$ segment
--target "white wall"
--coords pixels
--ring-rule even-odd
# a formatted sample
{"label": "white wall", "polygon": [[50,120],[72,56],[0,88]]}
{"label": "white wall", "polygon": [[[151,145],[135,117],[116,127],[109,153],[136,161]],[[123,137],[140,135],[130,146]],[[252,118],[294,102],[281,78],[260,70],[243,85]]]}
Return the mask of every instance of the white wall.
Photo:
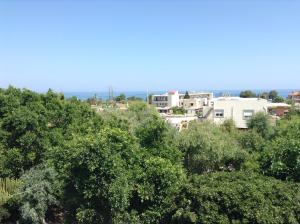
{"label": "white wall", "polygon": [[[153,95],[152,98],[152,103],[150,103],[156,107],[167,107],[168,105],[168,95]],[[157,97],[160,100],[156,100]]]}
{"label": "white wall", "polygon": [[[247,110],[255,112],[253,113],[262,112],[267,113],[267,107],[268,103],[267,100],[263,99],[251,98],[241,98],[235,97],[237,98],[218,98],[213,101],[214,105],[213,106],[213,110],[210,116],[210,118],[212,118],[215,123],[220,124],[226,120],[229,119],[233,119],[235,123],[235,125],[239,128],[247,128],[247,119],[244,118],[244,111]],[[224,117],[220,118],[216,117],[214,113],[218,110],[224,110]]]}
{"label": "white wall", "polygon": [[168,95],[168,107],[172,107],[179,106],[179,96],[178,91],[174,91],[176,92],[169,92]]}

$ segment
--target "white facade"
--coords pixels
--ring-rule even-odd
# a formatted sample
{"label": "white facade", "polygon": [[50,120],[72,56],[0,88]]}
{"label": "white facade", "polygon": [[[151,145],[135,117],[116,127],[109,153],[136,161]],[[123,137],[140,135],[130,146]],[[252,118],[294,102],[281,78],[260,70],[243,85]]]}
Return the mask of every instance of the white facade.
{"label": "white facade", "polygon": [[183,129],[187,128],[190,121],[197,120],[197,117],[193,116],[179,115],[167,115],[163,116],[166,121],[178,130],[181,131]]}
{"label": "white facade", "polygon": [[188,99],[184,99],[184,94],[179,94],[178,91],[168,91],[170,92],[164,94],[158,95],[153,95],[152,98],[152,105],[153,105],[159,109],[159,111],[160,111],[171,108],[172,107],[182,107],[186,109],[189,113],[195,113],[196,110],[208,105],[209,99],[210,101],[213,97],[213,93],[202,92],[198,93],[189,93],[190,98]]}
{"label": "white facade", "polygon": [[152,105],[154,105],[156,107],[168,107],[169,100],[168,99],[168,94],[164,94],[160,95],[153,95],[152,98]]}
{"label": "white facade", "polygon": [[[231,119],[234,121],[237,128],[247,128],[247,122],[255,113],[260,112],[267,113],[268,109],[268,101],[264,99],[256,98],[251,98],[229,97],[221,97],[213,99],[210,103],[211,105],[206,108],[207,113],[207,119],[211,120],[215,123],[219,124],[223,123],[226,119]],[[211,108],[209,111],[209,107]]]}
{"label": "white facade", "polygon": [[[202,99],[200,98],[204,99],[211,100],[213,99],[213,93],[211,92],[189,92],[189,95],[190,99]],[[183,99],[185,95],[186,94],[178,94],[180,95],[180,99]]]}
{"label": "white facade", "polygon": [[[152,98],[152,105],[156,106],[158,110],[165,118],[165,119],[178,128],[181,125],[195,119],[204,120],[210,120],[217,124],[222,124],[225,120],[232,119],[234,122],[237,128],[247,128],[247,122],[255,113],[262,112],[266,114],[272,109],[273,113],[283,114],[287,111],[289,106],[287,104],[279,103],[274,103],[268,102],[266,99],[256,98],[224,97],[214,98],[212,93],[189,93],[190,99],[184,99],[184,94],[179,94],[178,91],[171,91],[161,95],[154,95]],[[172,108],[177,106],[185,109],[185,113],[184,117],[176,115],[171,115],[172,111]],[[282,111],[282,108],[287,108],[286,110]],[[170,117],[165,117],[166,115]]]}
{"label": "white facade", "polygon": [[168,106],[170,107],[174,107],[179,106],[179,95],[178,91],[169,91],[168,94]]}
{"label": "white facade", "polygon": [[157,95],[153,95],[152,98],[152,105],[159,108],[164,108],[168,107],[168,108],[172,107],[179,106],[179,95],[178,91],[169,91],[168,93]]}

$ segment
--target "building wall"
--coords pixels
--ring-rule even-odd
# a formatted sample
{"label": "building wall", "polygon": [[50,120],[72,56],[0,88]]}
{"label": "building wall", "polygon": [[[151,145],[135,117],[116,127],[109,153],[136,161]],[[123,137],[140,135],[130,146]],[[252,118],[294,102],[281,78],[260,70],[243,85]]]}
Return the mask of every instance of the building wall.
{"label": "building wall", "polygon": [[293,101],[296,103],[300,103],[300,91],[296,91],[291,93],[290,93],[288,97]]}
{"label": "building wall", "polygon": [[170,107],[174,107],[179,106],[179,96],[178,91],[173,91],[175,92],[169,92],[168,95],[168,106]]}
{"label": "building wall", "polygon": [[181,99],[180,102],[180,106],[185,107],[183,108],[188,108],[192,107],[197,108],[202,107],[202,100],[200,99]]}
{"label": "building wall", "polygon": [[165,107],[177,107],[175,106],[183,107],[187,109],[198,109],[202,107],[203,105],[207,105],[210,99],[211,100],[214,94],[210,93],[191,93],[190,97],[192,98],[188,99],[183,99],[184,94],[179,94],[178,91],[170,91],[170,92],[160,95],[153,95],[152,98],[152,104],[153,106],[162,108]]}
{"label": "building wall", "polygon": [[152,105],[156,106],[157,107],[167,107],[168,105],[168,95],[153,95],[152,98]]}
{"label": "building wall", "polygon": [[[267,113],[267,107],[268,103],[266,99],[246,98],[218,98],[213,101],[213,110],[209,117],[211,119],[218,124],[224,123],[223,122],[228,119],[234,119],[235,125],[239,128],[247,128],[247,120],[251,117],[250,113],[253,115],[258,112],[262,112]],[[223,112],[223,116],[220,116],[222,112]]]}
{"label": "building wall", "polygon": [[300,95],[295,95],[297,96],[293,96],[292,99],[295,103],[300,103]]}

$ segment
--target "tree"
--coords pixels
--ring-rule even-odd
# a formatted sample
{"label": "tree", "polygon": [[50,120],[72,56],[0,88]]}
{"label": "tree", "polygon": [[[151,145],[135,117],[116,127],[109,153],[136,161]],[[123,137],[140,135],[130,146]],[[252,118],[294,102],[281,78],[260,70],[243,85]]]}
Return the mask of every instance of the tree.
{"label": "tree", "polygon": [[64,146],[53,149],[51,153],[51,160],[63,181],[64,196],[63,199],[63,205],[69,215],[65,218],[71,222],[88,223],[112,223],[114,219],[119,219],[122,214],[126,214],[130,201],[130,195],[133,188],[133,180],[134,174],[130,172],[136,169],[133,167],[138,164],[137,157],[139,153],[133,138],[126,132],[116,128],[105,128],[95,135],[79,136],[70,142],[66,142]]}
{"label": "tree", "polygon": [[188,91],[187,90],[184,96],[184,99],[190,99],[190,96]]}
{"label": "tree", "polygon": [[174,115],[175,114],[183,114],[181,115],[185,114],[186,111],[185,110],[183,107],[181,107],[175,106],[177,107],[172,107],[171,109]]}
{"label": "tree", "polygon": [[296,116],[289,119],[291,120],[284,119],[280,121],[278,125],[276,134],[274,139],[267,145],[266,150],[262,156],[262,166],[264,173],[268,174],[280,179],[285,180],[291,180],[295,181],[300,182],[300,137],[300,118]]}
{"label": "tree", "polygon": [[157,115],[153,115],[141,123],[140,123],[139,127],[136,130],[136,136],[137,136],[142,147],[146,147],[153,148],[158,147],[165,141],[167,129],[166,123]]}
{"label": "tree", "polygon": [[267,115],[262,112],[258,112],[252,117],[251,118],[247,123],[248,128],[254,130],[258,133],[264,138],[267,139],[271,137],[274,131],[272,127],[271,126],[270,121],[268,115]]}
{"label": "tree", "polygon": [[130,101],[145,101],[143,99],[139,97],[131,96],[132,97],[128,97],[127,100]]}
{"label": "tree", "polygon": [[276,96],[275,99],[274,97],[272,102],[277,103],[285,102],[285,99],[284,98],[280,96]]}
{"label": "tree", "polygon": [[259,153],[263,151],[265,144],[267,144],[266,140],[255,130],[249,130],[245,131],[239,132],[236,138],[239,143],[241,146],[243,148],[250,152],[259,152]]}
{"label": "tree", "polygon": [[146,102],[138,101],[133,101],[129,103],[129,107],[128,111],[135,114],[135,115],[144,113],[145,112],[148,110],[148,106]]}
{"label": "tree", "polygon": [[278,98],[278,92],[275,90],[273,90],[269,92],[269,99],[274,100],[277,96]]}
{"label": "tree", "polygon": [[20,188],[18,190],[16,196],[17,202],[19,205],[21,213],[21,221],[24,223],[31,223],[35,224],[44,223],[46,213],[49,207],[58,204],[57,197],[58,191],[57,193],[58,186],[56,172],[50,167],[39,166],[31,169],[23,175],[20,179],[22,183]]}
{"label": "tree", "polygon": [[126,95],[123,93],[122,92],[119,96],[115,97],[115,100],[118,102],[122,102],[126,100]]}
{"label": "tree", "polygon": [[214,172],[222,170],[228,170],[235,169],[239,170],[245,160],[246,156],[246,152],[240,148],[235,140],[229,133],[225,132],[219,127],[213,124],[207,122],[203,123],[190,122],[188,129],[181,131],[177,139],[178,148],[184,153],[184,163],[187,170],[191,173],[203,173]]}
{"label": "tree", "polygon": [[84,136],[78,136],[70,142],[66,142],[64,146],[53,149],[50,154],[51,160],[59,174],[59,178],[63,180],[63,206],[69,216],[65,218],[70,222],[87,223],[134,223],[134,219],[138,223],[157,223],[170,209],[172,203],[185,177],[184,172],[181,166],[177,164],[173,164],[170,160],[156,156],[152,156],[144,150],[139,148],[135,142],[135,138],[126,132],[116,128],[111,128],[107,127],[95,135],[91,134]]}
{"label": "tree", "polygon": [[240,93],[240,97],[245,98],[251,98],[256,97],[256,94],[250,90],[244,90],[246,91],[241,91]]}
{"label": "tree", "polygon": [[225,120],[221,125],[222,130],[223,129],[229,133],[234,133],[236,129],[236,126],[234,120],[230,119]]}
{"label": "tree", "polygon": [[[49,146],[50,145],[49,138],[46,136],[47,134],[46,130],[47,126],[46,118],[43,116],[39,116],[37,112],[34,111],[27,107],[23,106],[15,109],[2,120],[2,130],[6,133],[5,148],[9,149],[4,151],[3,156],[9,158],[13,153],[18,158],[21,156],[20,164],[13,164],[20,168],[15,170],[12,174],[13,176],[18,177],[18,172],[22,169],[28,169],[36,164],[40,163],[42,159],[42,155]],[[12,166],[8,168],[14,169]],[[6,162],[10,162],[7,159]]]}
{"label": "tree", "polygon": [[[111,108],[96,114],[85,101],[80,101],[75,97],[67,99],[51,90],[44,94],[40,94],[24,89],[9,88],[0,90],[0,178],[7,178],[5,182],[0,180],[0,222],[7,223],[101,223],[115,224],[131,223],[135,224],[154,223],[300,223],[300,207],[299,179],[300,167],[300,116],[296,108],[286,116],[276,122],[276,126],[271,126],[268,115],[257,113],[249,120],[248,129],[241,131],[236,129],[232,120],[227,120],[221,126],[206,122],[191,122],[188,129],[179,132],[165,121],[158,113],[155,108],[142,101],[130,101],[128,110],[115,110]],[[18,187],[13,189],[7,183],[15,181],[19,183]]]}
{"label": "tree", "polygon": [[81,133],[92,132],[100,128],[102,123],[101,117],[97,116],[95,112],[91,110],[90,106],[77,100],[76,98],[67,100],[60,94],[57,94],[50,90],[44,94],[39,94],[25,89],[21,90],[10,86],[9,88],[0,92],[0,172],[0,177],[6,177],[19,178],[23,172],[43,162],[46,154],[49,148],[59,145],[65,139],[70,139],[76,133]]}
{"label": "tree", "polygon": [[269,98],[269,93],[268,92],[264,92],[260,94],[259,93],[260,98],[262,98],[268,100]]}
{"label": "tree", "polygon": [[137,185],[136,189],[133,194],[132,203],[132,209],[137,210],[140,215],[141,219],[141,223],[168,223],[165,221],[163,221],[165,215],[172,211],[172,206],[174,203],[175,198],[184,182],[186,181],[184,172],[182,168],[179,164],[174,165],[168,160],[158,157],[151,157],[146,159],[144,163],[145,163],[137,179]]}
{"label": "tree", "polygon": [[251,172],[220,172],[203,175],[193,175],[187,185],[182,192],[178,194],[178,207],[173,216],[173,223],[177,223],[179,218],[186,220],[186,217],[190,217],[188,221],[183,223],[222,223],[226,224],[233,223],[286,223],[295,224],[300,222],[300,208],[299,185],[287,182],[283,182],[278,180]]}

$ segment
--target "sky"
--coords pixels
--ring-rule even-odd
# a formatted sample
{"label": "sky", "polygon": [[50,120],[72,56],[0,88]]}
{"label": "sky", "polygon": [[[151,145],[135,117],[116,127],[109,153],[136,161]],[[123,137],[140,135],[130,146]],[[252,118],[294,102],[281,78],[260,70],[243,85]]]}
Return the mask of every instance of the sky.
{"label": "sky", "polygon": [[9,85],[41,91],[51,88],[57,91],[106,91],[110,85],[117,91],[188,89],[193,90],[226,89],[300,89],[300,0],[149,0],[112,0],[108,1],[94,0],[67,0],[0,0],[0,87],[5,88]]}

